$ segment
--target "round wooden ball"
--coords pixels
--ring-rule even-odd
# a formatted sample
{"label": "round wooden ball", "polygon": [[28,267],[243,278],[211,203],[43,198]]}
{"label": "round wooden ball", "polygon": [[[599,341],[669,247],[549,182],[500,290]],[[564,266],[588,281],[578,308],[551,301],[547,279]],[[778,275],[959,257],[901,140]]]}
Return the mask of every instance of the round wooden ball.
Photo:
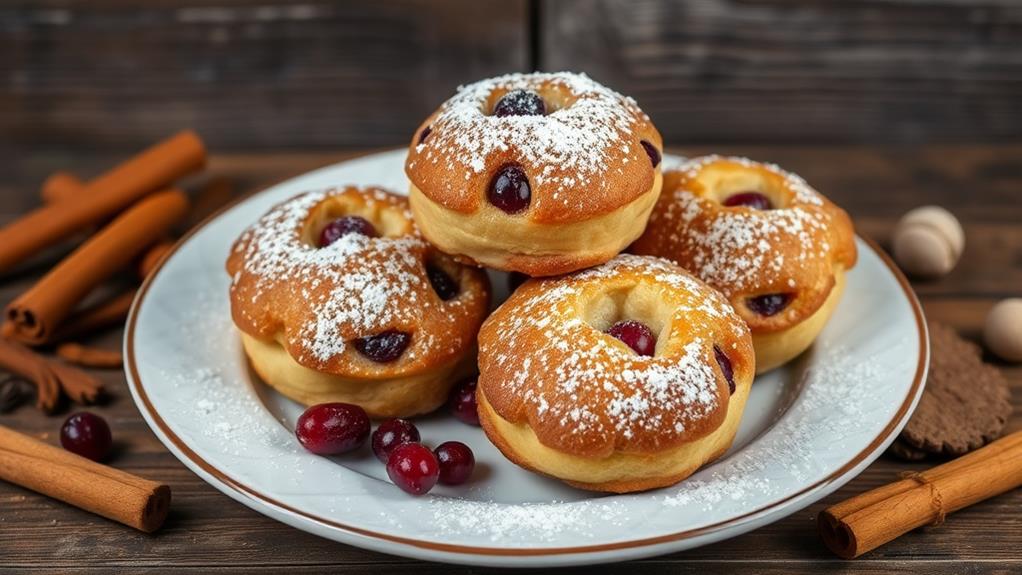
{"label": "round wooden ball", "polygon": [[893,254],[900,267],[910,274],[921,277],[936,278],[947,274],[955,267],[964,248],[965,239],[963,229],[955,216],[945,209],[938,206],[924,206],[910,211],[901,218],[895,228],[892,242]]}
{"label": "round wooden ball", "polygon": [[1010,298],[1001,301],[992,308],[986,319],[983,335],[985,343],[989,350],[1004,360],[1012,362],[1022,362],[1022,298]]}

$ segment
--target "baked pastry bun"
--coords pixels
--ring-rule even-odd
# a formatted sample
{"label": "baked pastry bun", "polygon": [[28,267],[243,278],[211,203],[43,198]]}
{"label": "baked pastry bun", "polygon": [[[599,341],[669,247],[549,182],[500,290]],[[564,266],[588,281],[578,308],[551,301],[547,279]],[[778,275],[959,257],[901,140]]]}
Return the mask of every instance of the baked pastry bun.
{"label": "baked pastry bun", "polygon": [[412,210],[424,236],[446,253],[457,255],[463,261],[533,276],[557,275],[585,268],[610,260],[640,235],[661,187],[661,136],[635,102],[583,76],[565,72],[504,75],[463,87],[420,125],[413,138],[406,161]]}
{"label": "baked pastry bun", "polygon": [[741,158],[707,156],[686,161],[678,168],[665,171],[665,187],[644,233],[632,247],[631,252],[669,258],[723,293],[751,329],[760,374],[783,364],[808,348],[827,322],[843,292],[846,271],[854,266],[857,257],[853,225],[847,213],[813,189],[801,178],[778,167]]}
{"label": "baked pastry bun", "polygon": [[483,271],[466,266],[437,251],[421,237],[412,220],[406,199],[377,188],[352,188],[306,193],[277,205],[243,233],[235,243],[225,266],[232,279],[230,290],[231,311],[252,366],[265,382],[293,400],[307,405],[337,401],[360,405],[373,417],[404,417],[431,411],[443,403],[456,379],[474,370],[476,334],[489,306],[489,284]]}
{"label": "baked pastry bun", "polygon": [[749,330],[719,293],[667,260],[623,254],[601,266],[563,277],[528,280],[485,321],[481,330],[477,400],[480,422],[490,440],[514,463],[585,489],[618,493],[651,489],[676,483],[726,452],[733,440],[754,378],[755,362]]}

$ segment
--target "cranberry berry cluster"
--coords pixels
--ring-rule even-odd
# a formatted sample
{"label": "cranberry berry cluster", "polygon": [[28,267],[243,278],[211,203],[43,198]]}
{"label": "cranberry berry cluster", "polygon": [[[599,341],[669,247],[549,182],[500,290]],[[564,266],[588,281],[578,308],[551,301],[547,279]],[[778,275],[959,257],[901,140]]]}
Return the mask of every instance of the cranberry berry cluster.
{"label": "cranberry berry cluster", "polygon": [[[472,450],[466,444],[456,441],[446,441],[432,451],[420,442],[420,433],[413,423],[404,419],[390,419],[381,423],[371,434],[371,447],[377,459],[386,465],[388,476],[401,489],[413,495],[424,495],[438,482],[445,485],[459,485],[468,481],[474,469],[475,461]],[[356,405],[344,403],[326,403],[311,406],[299,417],[296,428],[296,435],[301,445],[311,452],[322,455],[336,455],[351,452],[363,446],[370,437],[371,422],[364,409]],[[452,413],[462,422],[478,425],[475,398],[476,381],[472,379],[462,383],[451,394],[449,403]]]}

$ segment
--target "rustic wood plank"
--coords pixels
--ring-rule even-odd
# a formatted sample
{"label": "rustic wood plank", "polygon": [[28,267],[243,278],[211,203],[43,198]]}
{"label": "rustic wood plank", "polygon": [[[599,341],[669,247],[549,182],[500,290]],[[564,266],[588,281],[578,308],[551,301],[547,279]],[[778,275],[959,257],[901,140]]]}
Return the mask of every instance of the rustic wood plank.
{"label": "rustic wood plank", "polygon": [[[281,525],[232,501],[195,476],[163,448],[136,411],[119,371],[97,372],[112,389],[112,401],[95,409],[110,421],[120,446],[113,465],[170,483],[175,495],[173,511],[163,531],[149,537],[14,486],[0,483],[0,573],[139,573],[275,573],[285,568],[300,574],[342,569],[353,572],[408,573],[478,573],[484,570],[427,564],[337,544]],[[1022,236],[1011,192],[1022,188],[1022,146],[931,147],[914,149],[829,148],[754,146],[714,150],[776,161],[799,172],[851,211],[861,231],[879,239],[885,238],[901,210],[939,198],[963,218],[970,248],[961,267],[942,281],[917,285],[928,315],[957,327],[966,337],[977,338],[985,313],[1000,296],[1019,290],[1022,267]],[[893,480],[900,471],[924,469],[928,464],[906,464],[884,455],[853,481],[820,502],[785,519],[740,537],[686,552],[625,565],[601,567],[596,572],[698,573],[721,571],[770,574],[817,570],[868,573],[914,572],[941,573],[1007,573],[1022,570],[1021,490],[1012,492],[951,515],[943,526],[914,532],[855,561],[846,563],[831,556],[817,540],[813,518],[825,506]],[[27,162],[16,165],[12,177],[0,182],[1,216],[6,219],[36,203],[35,186],[51,170],[67,167],[88,177],[117,161],[117,153],[69,154],[42,150],[25,154]],[[354,155],[327,151],[312,153],[215,155],[209,171],[236,178],[248,191]],[[45,417],[27,405],[11,414],[0,414],[0,422],[55,443],[62,417]],[[1013,390],[1015,413],[1009,429],[1022,429],[1022,366],[1001,366]],[[25,274],[0,282],[0,303],[5,303],[31,283],[32,275]],[[115,330],[95,337],[90,343],[116,348],[121,334]],[[709,152],[711,147],[684,149],[689,154]],[[592,567],[567,572],[592,572]]]}
{"label": "rustic wood plank", "polygon": [[525,0],[431,2],[423,0],[384,2],[314,2],[239,0],[156,1],[130,5],[117,1],[52,1],[0,5],[0,130],[12,145],[60,145],[85,149],[143,146],[185,126],[195,126],[211,145],[255,148],[299,146],[373,146],[407,143],[417,125],[462,82],[526,68],[529,63]]}
{"label": "rustic wood plank", "polygon": [[708,0],[680,1],[571,0],[541,3],[540,65],[543,70],[582,70],[639,101],[669,142],[768,143],[853,142],[1016,141],[1022,121],[1022,58],[1017,47],[1022,40],[1022,6],[1009,0],[988,0],[823,2],[780,0]]}

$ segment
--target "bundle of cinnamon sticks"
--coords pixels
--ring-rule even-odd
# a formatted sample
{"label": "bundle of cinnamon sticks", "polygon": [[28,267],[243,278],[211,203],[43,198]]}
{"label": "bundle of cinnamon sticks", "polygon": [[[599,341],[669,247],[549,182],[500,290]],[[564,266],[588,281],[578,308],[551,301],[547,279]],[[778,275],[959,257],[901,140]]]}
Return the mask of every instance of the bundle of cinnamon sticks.
{"label": "bundle of cinnamon sticks", "polygon": [[[176,181],[205,167],[207,150],[198,135],[187,130],[166,139],[87,183],[66,172],[57,172],[45,181],[41,190],[43,205],[0,229],[0,276],[47,248],[81,237],[87,238],[36,283],[6,306],[0,331],[0,370],[11,372],[36,384],[39,409],[53,413],[63,395],[78,403],[88,404],[96,400],[102,390],[98,380],[67,362],[90,367],[118,367],[121,363],[119,351],[90,348],[73,340],[124,322],[134,296],[133,288],[84,308],[79,304],[112,277],[133,265],[143,279],[172,248],[171,231],[189,215],[190,201],[184,192],[173,186]],[[231,194],[230,185],[215,179],[203,194],[222,204]],[[29,348],[54,347],[59,362]]]}
{"label": "bundle of cinnamon sticks", "polygon": [[1001,438],[975,451],[923,472],[904,474],[901,480],[864,493],[821,511],[817,522],[820,535],[826,546],[843,559],[855,558],[917,528],[942,523],[947,515],[978,502],[1022,486],[1022,430]]}

